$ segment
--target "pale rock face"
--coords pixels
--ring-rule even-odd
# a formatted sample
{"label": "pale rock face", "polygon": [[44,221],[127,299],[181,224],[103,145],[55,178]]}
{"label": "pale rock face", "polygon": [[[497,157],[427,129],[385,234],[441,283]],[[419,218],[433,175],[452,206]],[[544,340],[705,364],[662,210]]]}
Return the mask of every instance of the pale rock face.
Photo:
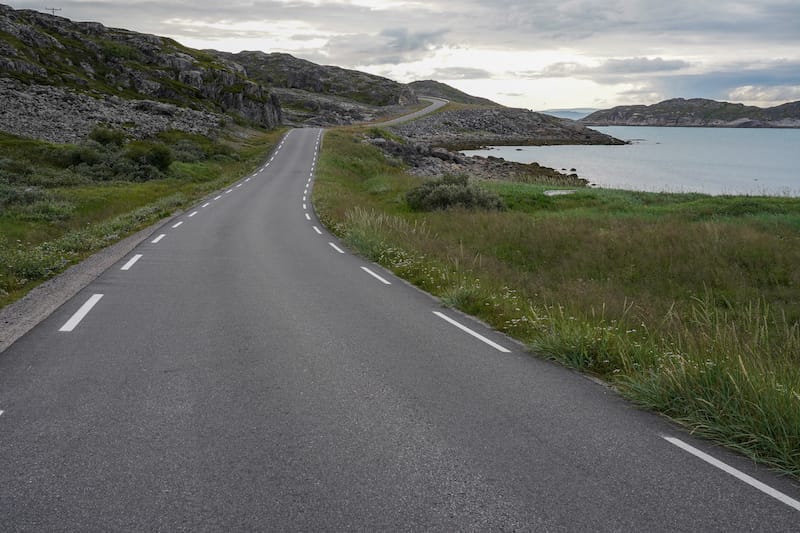
{"label": "pale rock face", "polygon": [[[233,62],[183,48],[172,41],[156,36],[109,28],[97,23],[76,23],[64,18],[27,10],[16,10],[0,4],[0,90],[3,94],[0,126],[5,131],[49,140],[66,142],[89,132],[88,123],[127,124],[132,134],[139,136],[171,127],[188,131],[207,132],[227,120],[222,113],[230,113],[267,128],[281,124],[282,116],[278,101],[266,87],[246,79],[244,67]],[[144,100],[169,101],[171,123],[163,121],[166,115],[136,104]],[[65,111],[64,101],[77,102]]]}

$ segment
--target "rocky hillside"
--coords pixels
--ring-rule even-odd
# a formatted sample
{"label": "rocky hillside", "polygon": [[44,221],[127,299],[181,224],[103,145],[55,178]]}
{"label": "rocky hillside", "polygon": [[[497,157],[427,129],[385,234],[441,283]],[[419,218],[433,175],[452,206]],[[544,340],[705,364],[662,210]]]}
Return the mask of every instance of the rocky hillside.
{"label": "rocky hillside", "polygon": [[640,126],[679,126],[706,127],[795,128],[800,127],[800,101],[769,108],[762,108],[740,104],[703,99],[687,99],[679,98],[664,101],[650,106],[641,105],[623,106],[595,112],[580,121],[585,124],[598,126],[613,125]]}
{"label": "rocky hillside", "polygon": [[591,129],[571,120],[558,118],[522,109],[504,108],[475,108],[450,110],[426,116],[417,120],[398,125],[391,128],[396,133],[415,142],[422,142],[437,146],[458,150],[476,148],[488,145],[544,145],[567,144],[625,144],[619,140]]}
{"label": "rocky hillside", "polygon": [[[98,122],[120,125],[139,133],[151,130],[158,123],[167,128],[181,128],[196,122],[201,131],[210,123],[223,121],[225,113],[270,128],[281,122],[281,112],[277,99],[265,86],[247,79],[244,67],[211,54],[187,48],[170,39],[118,29],[108,28],[98,23],[74,22],[64,18],[27,10],[16,10],[0,4],[0,77],[4,78],[0,108],[0,130],[52,140],[59,135],[57,131],[47,131],[48,123],[42,118],[62,116],[69,123],[60,130],[75,128],[78,133],[87,131]],[[15,131],[20,124],[27,124],[27,129]]]}
{"label": "rocky hillside", "polygon": [[287,89],[291,89],[337,97],[372,106],[406,105],[416,103],[416,95],[408,86],[379,76],[333,66],[323,66],[283,53],[271,53],[245,51],[235,54],[213,52],[218,57],[233,61],[243,66],[248,77],[267,86]]}
{"label": "rocky hillside", "polygon": [[422,81],[416,81],[409,84],[409,86],[416,94],[441,98],[458,103],[496,107],[502,107],[501,105],[487,99],[470,95],[446,84],[432,80],[426,80]]}

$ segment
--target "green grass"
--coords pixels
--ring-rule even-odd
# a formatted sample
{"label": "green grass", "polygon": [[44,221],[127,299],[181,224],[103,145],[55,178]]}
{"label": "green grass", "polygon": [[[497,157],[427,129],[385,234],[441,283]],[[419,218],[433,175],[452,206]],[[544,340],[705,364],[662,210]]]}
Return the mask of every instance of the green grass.
{"label": "green grass", "polygon": [[663,413],[690,429],[780,470],[800,478],[800,305],[800,198],[714,197],[692,194],[662,194],[581,188],[573,195],[544,197],[545,185],[491,181],[479,184],[500,196],[508,208],[504,213],[458,209],[422,213],[410,211],[404,195],[421,181],[390,165],[376,148],[357,142],[351,129],[326,133],[313,200],[322,220],[354,248],[451,305],[474,315],[528,344],[533,352],[605,379],[632,401]]}
{"label": "green grass", "polygon": [[[234,181],[252,170],[264,159],[284,131],[239,130],[236,135],[215,139],[173,131],[164,133],[146,143],[130,142],[118,145],[116,136],[100,135],[96,137],[110,139],[107,145],[89,141],[81,145],[58,145],[0,134],[0,294],[0,307],[13,302],[35,286],[96,251],[121,239],[194,202],[201,197]],[[131,157],[130,146],[136,147],[135,157]],[[149,153],[155,153],[159,158],[151,161]],[[162,165],[161,170],[150,163]]]}

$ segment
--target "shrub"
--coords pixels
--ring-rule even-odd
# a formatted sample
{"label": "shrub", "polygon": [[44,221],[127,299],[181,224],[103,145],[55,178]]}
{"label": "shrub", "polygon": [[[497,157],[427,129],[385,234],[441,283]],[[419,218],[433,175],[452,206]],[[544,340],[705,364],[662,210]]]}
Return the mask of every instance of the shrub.
{"label": "shrub", "polygon": [[125,153],[125,157],[134,162],[143,165],[148,165],[154,167],[160,171],[166,171],[174,159],[171,151],[168,147],[163,145],[145,141],[137,141],[129,144]]}
{"label": "shrub", "polygon": [[42,201],[46,198],[46,193],[37,187],[16,187],[0,183],[0,207],[7,208],[11,206],[23,206],[32,204],[37,202]]}
{"label": "shrub", "polygon": [[125,140],[124,132],[101,126],[97,126],[89,133],[89,138],[102,145],[115,145],[120,147],[124,144]]}
{"label": "shrub", "polygon": [[68,151],[69,165],[71,166],[75,166],[83,164],[90,165],[95,165],[101,161],[101,155],[92,147],[84,145],[80,145],[72,148]]}
{"label": "shrub", "polygon": [[476,186],[468,181],[467,176],[459,175],[457,176],[445,176],[439,179],[431,180],[410,191],[406,195],[406,200],[411,209],[418,211],[424,211],[443,210],[454,207],[460,207],[469,209],[504,210],[505,206],[501,198],[494,193]]}

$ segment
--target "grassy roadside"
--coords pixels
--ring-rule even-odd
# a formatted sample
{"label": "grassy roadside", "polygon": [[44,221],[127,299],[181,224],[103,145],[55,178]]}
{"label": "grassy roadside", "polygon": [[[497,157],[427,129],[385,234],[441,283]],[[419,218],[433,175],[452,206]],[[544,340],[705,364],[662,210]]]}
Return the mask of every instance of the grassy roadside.
{"label": "grassy roadside", "polygon": [[285,130],[264,131],[235,127],[216,139],[172,131],[147,141],[129,141],[119,132],[98,128],[86,142],[79,145],[60,145],[0,134],[0,296],[0,307],[15,301],[35,286],[95,252],[189,205],[210,192],[221,188],[253,170],[265,157]]}
{"label": "grassy roadside", "polygon": [[508,208],[504,211],[473,211],[462,209],[418,213],[409,209],[404,195],[422,182],[387,161],[377,149],[359,142],[357,128],[327,132],[312,200],[323,221],[352,247],[453,306],[476,316],[526,343],[534,352],[605,379],[630,400],[666,415],[692,430],[780,470],[800,478],[800,293],[800,199],[661,194],[589,189],[566,196],[545,197],[545,185],[499,182],[481,183],[501,197]]}

